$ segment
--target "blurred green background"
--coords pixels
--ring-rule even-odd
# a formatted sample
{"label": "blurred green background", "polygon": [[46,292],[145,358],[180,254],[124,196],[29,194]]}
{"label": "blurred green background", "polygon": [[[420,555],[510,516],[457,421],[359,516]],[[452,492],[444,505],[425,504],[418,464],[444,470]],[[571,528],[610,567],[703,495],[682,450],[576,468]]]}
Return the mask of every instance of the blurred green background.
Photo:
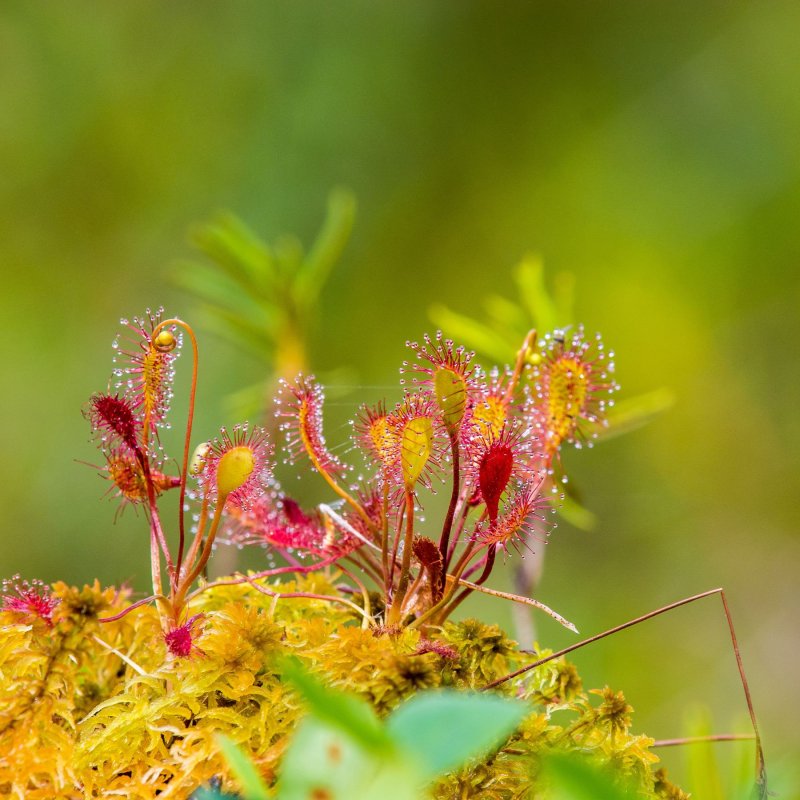
{"label": "blurred green background", "polygon": [[[540,253],[550,274],[571,271],[577,279],[577,316],[618,352],[618,374],[625,396],[666,385],[676,394],[676,406],[643,430],[564,459],[600,524],[589,534],[561,525],[551,538],[540,596],[590,634],[691,593],[723,584],[728,591],[770,763],[789,766],[797,755],[800,528],[800,233],[800,6],[795,2],[428,2],[171,2],[42,4],[7,0],[0,8],[0,260],[2,276],[0,507],[4,518],[0,573],[55,580],[147,583],[148,557],[144,519],[129,511],[115,524],[100,478],[75,460],[99,462],[79,409],[107,380],[117,319],[159,304],[204,326],[193,300],[169,283],[170,264],[193,254],[185,232],[220,208],[230,208],[270,241],[287,231],[310,243],[323,218],[329,189],[350,186],[360,204],[353,239],[326,289],[309,350],[319,373],[351,366],[362,391],[339,387],[327,434],[335,442],[357,402],[394,394],[404,341],[431,328],[427,309],[436,302],[479,318],[486,294],[515,295],[511,269],[526,252]],[[719,601],[711,598],[575,654],[589,684],[623,687],[637,710],[638,728],[659,738],[680,734],[686,708],[706,703],[718,731],[743,730],[744,703]],[[226,423],[224,395],[263,377],[260,363],[203,333],[197,440]],[[560,647],[571,637],[543,618],[542,642]],[[509,608],[492,602],[480,612],[510,626]]]}

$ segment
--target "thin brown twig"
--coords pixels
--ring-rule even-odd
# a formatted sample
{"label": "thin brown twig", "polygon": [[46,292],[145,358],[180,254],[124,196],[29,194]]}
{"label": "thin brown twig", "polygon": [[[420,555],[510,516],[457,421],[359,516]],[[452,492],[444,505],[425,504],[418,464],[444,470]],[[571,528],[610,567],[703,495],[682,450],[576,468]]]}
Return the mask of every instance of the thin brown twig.
{"label": "thin brown twig", "polygon": [[672,603],[574,644],[525,666],[491,682],[482,687],[480,691],[485,691],[500,685],[521,675],[543,664],[560,657],[589,644],[679,607],[712,595],[720,595],[730,634],[734,652],[753,730],[756,747],[756,763],[755,768],[759,800],[767,799],[767,778],[763,750],[751,696],[742,661],[729,608],[722,588],[715,588]]}
{"label": "thin brown twig", "polygon": [[713,734],[713,735],[686,737],[680,737],[668,739],[656,740],[649,747],[665,747],[708,742],[751,741],[755,739],[755,734]]}

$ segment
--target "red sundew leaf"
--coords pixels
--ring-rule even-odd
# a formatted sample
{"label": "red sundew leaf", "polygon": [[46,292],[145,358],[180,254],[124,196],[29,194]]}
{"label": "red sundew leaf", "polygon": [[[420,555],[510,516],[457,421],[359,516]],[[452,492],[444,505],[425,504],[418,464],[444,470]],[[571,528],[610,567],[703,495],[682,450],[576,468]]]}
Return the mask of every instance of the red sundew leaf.
{"label": "red sundew leaf", "polygon": [[479,471],[479,486],[489,517],[490,523],[494,524],[497,519],[500,499],[508,484],[514,467],[514,459],[511,447],[502,441],[495,441],[489,445],[480,462]]}
{"label": "red sundew leaf", "polygon": [[333,475],[341,475],[347,472],[348,467],[332,454],[327,447],[323,431],[323,416],[324,392],[313,376],[299,375],[294,382],[281,381],[281,389],[276,402],[278,409],[276,415],[283,420],[280,425],[281,430],[285,432],[288,451],[289,460],[292,464],[301,453],[305,453],[317,470]]}
{"label": "red sundew leaf", "polygon": [[113,347],[116,352],[114,374],[117,379],[115,386],[128,398],[136,412],[141,415],[145,425],[155,433],[158,427],[164,425],[169,410],[175,373],[174,363],[180,352],[182,341],[180,334],[176,336],[172,326],[163,327],[154,339],[153,333],[164,317],[163,307],[154,312],[147,308],[143,317],[134,317],[132,321],[122,320],[127,330],[114,340]]}
{"label": "red sundew leaf", "polygon": [[134,452],[138,452],[140,448],[138,442],[141,426],[131,403],[127,398],[116,395],[99,393],[92,396],[86,415],[92,426],[93,432],[99,436],[105,450],[111,447],[116,443],[121,442]]}
{"label": "red sundew leaf", "polygon": [[53,597],[48,588],[43,582],[37,579],[30,581],[22,580],[18,574],[2,582],[2,610],[8,611],[19,614],[28,619],[37,618],[42,619],[49,628],[53,626],[52,614],[60,602],[57,598]]}

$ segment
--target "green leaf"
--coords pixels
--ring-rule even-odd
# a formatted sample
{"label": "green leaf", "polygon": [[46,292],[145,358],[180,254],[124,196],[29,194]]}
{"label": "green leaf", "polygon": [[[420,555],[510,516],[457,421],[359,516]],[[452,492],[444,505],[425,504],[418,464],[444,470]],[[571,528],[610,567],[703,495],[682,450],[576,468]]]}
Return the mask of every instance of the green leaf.
{"label": "green leaf", "polygon": [[313,714],[301,721],[282,763],[278,789],[279,800],[306,800],[317,797],[331,800],[419,800],[420,777],[413,764],[409,764],[396,753],[377,754],[366,749],[343,730],[321,720]]}
{"label": "green leaf", "polygon": [[440,304],[434,304],[429,309],[429,315],[433,322],[447,334],[467,347],[487,356],[499,364],[508,364],[514,361],[516,354],[515,348],[507,343],[490,327],[451,310]]}
{"label": "green leaf", "polygon": [[597,522],[597,517],[592,511],[584,507],[569,490],[564,492],[563,501],[557,506],[558,514],[567,522],[579,530],[588,532],[595,529]]}
{"label": "green leaf", "polygon": [[498,332],[502,331],[504,340],[509,343],[511,347],[518,349],[522,344],[524,338],[530,328],[530,323],[523,311],[518,304],[497,295],[490,295],[484,300],[484,305],[492,323],[492,327]]}
{"label": "green leaf", "polygon": [[210,223],[199,226],[192,231],[190,237],[193,244],[210,258],[239,285],[247,291],[268,298],[277,278],[275,260],[268,246],[239,219],[233,214],[223,213]]}
{"label": "green leaf", "polygon": [[355,218],[356,204],[354,195],[346,189],[337,189],[330,194],[328,201],[327,215],[323,226],[300,269],[295,282],[295,300],[307,308],[315,302],[333,266],[340,257],[350,237]]}
{"label": "green leaf", "polygon": [[391,742],[373,709],[367,702],[356,697],[329,689],[303,667],[297,659],[287,658],[281,662],[280,667],[283,678],[297,690],[306,702],[309,709],[320,720],[349,735],[368,752],[385,753],[392,749]]}
{"label": "green leaf", "polygon": [[248,800],[270,800],[271,795],[252,762],[237,746],[232,740],[222,734],[216,734],[216,741],[221,751]]}
{"label": "green leaf", "polygon": [[553,301],[546,289],[544,282],[544,268],[540,257],[528,254],[516,268],[514,276],[520,291],[520,299],[529,314],[534,326],[541,332],[548,332],[569,322],[559,318],[559,314]]}
{"label": "green leaf", "polygon": [[504,742],[530,710],[526,704],[495,695],[464,693],[453,691],[431,691],[414,696],[391,714],[387,721],[387,729],[395,743],[416,758],[427,780],[458,767],[469,759],[483,754]]}
{"label": "green leaf", "polygon": [[182,289],[213,305],[226,305],[232,307],[239,307],[243,299],[251,306],[258,308],[259,306],[242,292],[241,287],[232,280],[226,273],[211,265],[185,260],[173,265],[170,271],[170,277],[173,283]]}
{"label": "green leaf", "polygon": [[654,418],[670,408],[675,403],[675,397],[672,391],[664,387],[617,403],[607,412],[608,426],[596,425],[591,430],[597,434],[599,438],[607,439],[633,431],[647,424]]}
{"label": "green leaf", "polygon": [[638,796],[634,789],[619,786],[608,772],[604,771],[593,765],[576,753],[569,754],[553,753],[544,762],[544,772],[551,786],[553,800],[632,800]]}
{"label": "green leaf", "polygon": [[[702,741],[693,744],[687,748],[687,764],[692,795],[707,800],[723,800],[727,796],[724,790],[722,776],[714,743],[706,741]],[[710,711],[705,707],[699,707],[688,713],[686,727],[689,737],[706,737],[713,733]]]}

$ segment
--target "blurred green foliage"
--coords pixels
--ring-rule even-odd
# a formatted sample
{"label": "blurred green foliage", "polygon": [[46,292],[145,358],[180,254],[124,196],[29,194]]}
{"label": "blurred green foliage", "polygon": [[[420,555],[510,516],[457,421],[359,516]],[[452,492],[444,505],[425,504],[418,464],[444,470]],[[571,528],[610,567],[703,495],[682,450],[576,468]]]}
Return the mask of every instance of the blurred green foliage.
{"label": "blurred green foliage", "polygon": [[[539,336],[561,329],[568,329],[576,324],[572,311],[574,303],[574,277],[566,272],[554,277],[552,291],[547,288],[541,260],[527,255],[513,272],[518,297],[515,302],[493,293],[483,299],[487,320],[483,322],[452,310],[443,304],[434,304],[429,311],[432,321],[456,341],[499,364],[512,364],[529,331],[534,329]],[[626,398],[620,403],[614,402],[605,419],[607,424],[594,426],[593,435],[604,438],[636,430],[672,405],[672,393],[666,388],[657,388],[644,394]],[[560,515],[577,528],[590,531],[595,526],[596,518],[590,510],[581,505],[573,484],[565,483],[560,486],[563,495],[557,505]],[[559,483],[564,475],[556,474],[555,479]]]}
{"label": "blurred green foliage", "polygon": [[[114,526],[101,481],[74,461],[95,459],[78,409],[107,378],[114,318],[162,304],[187,317],[195,302],[169,284],[169,265],[189,254],[184,232],[218,208],[230,208],[270,243],[286,230],[312,242],[330,186],[347,184],[359,200],[359,222],[339,267],[327,283],[309,344],[311,361],[321,371],[354,364],[369,401],[382,396],[404,354],[402,343],[427,329],[427,308],[435,302],[479,318],[487,295],[515,296],[510,268],[525,252],[540,252],[551,274],[572,273],[579,288],[573,314],[616,350],[624,398],[663,386],[675,393],[675,408],[632,436],[621,437],[568,465],[598,523],[590,537],[562,524],[551,539],[542,595],[590,633],[707,586],[727,586],[771,764],[797,761],[795,721],[788,710],[800,706],[800,688],[787,671],[799,658],[797,565],[800,561],[800,357],[800,238],[800,100],[798,96],[800,9],[795,2],[552,3],[413,0],[402,7],[351,0],[328,6],[307,0],[229,5],[206,1],[100,5],[79,0],[63,6],[11,0],[0,7],[0,262],[3,268],[0,412],[4,421],[0,491],[6,534],[0,554],[0,572],[69,580],[142,581],[147,570],[146,527],[129,512]],[[589,649],[578,660],[588,683],[623,685],[644,731],[671,737],[681,708],[699,699],[710,705],[720,730],[729,730],[742,707],[721,619],[706,609],[682,611]],[[264,379],[262,363],[211,336],[203,336],[197,438],[209,437],[225,418],[222,397]],[[344,438],[351,407],[344,396],[328,422],[329,439]],[[561,646],[565,636],[552,625],[541,632],[548,645]]]}
{"label": "blurred green foliage", "polygon": [[[483,757],[504,742],[531,709],[525,703],[497,695],[440,690],[422,692],[403,703],[382,723],[367,700],[327,688],[298,663],[286,659],[280,673],[296,690],[309,711],[299,725],[282,761],[277,793],[273,794],[262,781],[255,766],[231,740],[221,735],[217,737],[220,748],[238,781],[245,800],[265,800],[274,796],[284,800],[304,800],[310,797],[324,796],[330,800],[370,800],[378,796],[387,800],[415,800],[425,786],[438,777],[459,768],[473,758]],[[199,789],[196,800],[216,800],[223,797],[217,791]]]}
{"label": "blurred green foliage", "polygon": [[271,399],[277,390],[279,379],[291,380],[301,373],[309,373],[307,343],[318,313],[321,290],[350,237],[355,213],[355,198],[347,190],[341,189],[330,194],[325,222],[307,254],[297,237],[283,235],[271,248],[232,213],[222,213],[213,221],[193,228],[191,242],[210,259],[211,265],[186,260],[176,266],[173,281],[200,301],[198,312],[206,330],[229,340],[233,346],[248,350],[262,362],[265,377],[257,383],[237,390],[227,407],[233,417],[272,417]]}

